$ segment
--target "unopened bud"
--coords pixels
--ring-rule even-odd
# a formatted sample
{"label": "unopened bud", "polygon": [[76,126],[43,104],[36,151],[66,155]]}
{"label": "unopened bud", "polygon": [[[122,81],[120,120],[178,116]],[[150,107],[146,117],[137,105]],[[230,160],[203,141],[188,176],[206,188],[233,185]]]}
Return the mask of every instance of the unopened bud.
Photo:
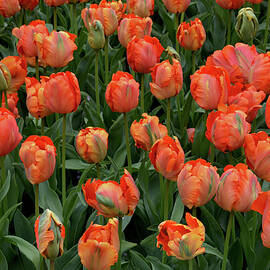
{"label": "unopened bud", "polygon": [[1,63],[0,64],[0,91],[6,91],[8,88],[11,81],[11,75],[9,70],[5,64]]}
{"label": "unopened bud", "polygon": [[100,21],[99,20],[95,20],[91,23],[89,23],[89,27],[88,29],[89,33],[88,34],[88,42],[91,47],[96,50],[102,49],[103,48],[105,43],[105,39],[103,27]]}

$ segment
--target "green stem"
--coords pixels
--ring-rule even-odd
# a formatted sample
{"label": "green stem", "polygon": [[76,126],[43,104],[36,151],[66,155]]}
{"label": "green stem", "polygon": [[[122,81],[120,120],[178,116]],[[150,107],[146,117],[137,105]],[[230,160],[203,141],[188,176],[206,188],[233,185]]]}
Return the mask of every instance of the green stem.
{"label": "green stem", "polygon": [[122,252],[121,248],[122,232],[122,217],[119,217],[118,232],[120,245],[118,257],[117,265],[116,269],[119,270],[121,270],[121,262]]}
{"label": "green stem", "polygon": [[50,270],[54,270],[54,260],[50,260]]}
{"label": "green stem", "polygon": [[8,100],[7,95],[7,91],[4,91],[5,101],[5,105],[6,109],[8,109],[9,111]]}
{"label": "green stem", "polygon": [[[1,156],[0,158],[1,168],[1,172],[2,184],[1,186],[2,188],[5,183],[6,179],[6,173],[4,161],[5,161],[5,156]],[[8,207],[7,206],[7,194],[4,198],[2,203],[3,207],[3,213],[5,213],[6,212]]]}
{"label": "green stem", "polygon": [[95,85],[96,101],[96,105],[98,114],[100,115],[100,101],[99,92],[98,85],[99,87],[98,80],[98,62],[99,50],[96,50],[95,61]]}
{"label": "green stem", "polygon": [[45,122],[45,118],[41,118],[41,136],[44,136],[44,130]]}
{"label": "green stem", "polygon": [[124,113],[124,117],[125,133],[126,147],[127,153],[128,165],[128,169],[129,173],[132,173],[132,163],[130,147],[129,142],[129,130],[128,126],[127,113]]}
{"label": "green stem", "polygon": [[36,78],[39,82],[40,77],[39,76],[39,68],[38,57],[35,57],[35,66]]}
{"label": "green stem", "polygon": [[210,143],[210,163],[213,164],[215,157],[215,147],[213,143]]}
{"label": "green stem", "polygon": [[135,80],[136,80],[135,71],[131,69],[131,73],[134,79]]}
{"label": "green stem", "polygon": [[142,73],[141,76],[141,111],[144,112],[144,73]]}
{"label": "green stem", "polygon": [[166,124],[168,132],[168,134],[169,136],[171,132],[170,127],[170,98],[168,98],[167,101],[167,123]]}
{"label": "green stem", "polygon": [[4,92],[2,90],[0,93],[0,107],[2,107],[2,103]]}
{"label": "green stem", "polygon": [[193,207],[192,210],[192,216],[195,217],[196,217],[196,207]]}
{"label": "green stem", "polygon": [[39,184],[34,184],[35,200],[35,217],[37,218],[39,215]]}
{"label": "green stem", "polygon": [[229,12],[228,16],[227,31],[227,45],[229,45],[231,41],[231,22],[232,12],[233,12],[232,10],[228,10],[228,14]]}
{"label": "green stem", "polygon": [[73,14],[73,24],[74,24],[72,28],[73,28],[74,33],[77,35],[78,30],[77,21],[77,15],[76,8],[76,4],[72,4]]}
{"label": "green stem", "polygon": [[[176,34],[179,24],[179,13],[175,13],[175,32]],[[176,39],[176,50],[178,54],[180,53],[179,46],[179,42],[177,41],[177,37]]]}
{"label": "green stem", "polygon": [[160,217],[163,218],[164,214],[164,203],[163,205],[164,198],[163,200],[164,194],[163,195],[164,186],[163,188],[164,184],[163,177],[161,173],[159,173],[160,189],[161,204],[160,211]]}
{"label": "green stem", "polygon": [[105,86],[106,88],[109,82],[109,54],[108,50],[109,44],[109,39],[107,36],[105,39],[105,49],[104,47],[105,51]]}
{"label": "green stem", "polygon": [[[181,13],[180,24],[184,22],[185,12],[183,12]],[[182,46],[181,51],[183,54],[184,49]],[[178,43],[178,42],[177,41],[177,43]]]}
{"label": "green stem", "polygon": [[190,259],[189,262],[189,270],[192,270],[193,268],[193,259]]}
{"label": "green stem", "polygon": [[57,31],[57,7],[54,7],[53,9],[54,23],[54,30]]}
{"label": "green stem", "polygon": [[164,220],[167,220],[168,218],[169,206],[168,202],[169,204],[168,200],[169,202],[169,194],[170,184],[170,180],[167,180],[166,178],[165,182],[166,182],[164,198]]}
{"label": "green stem", "polygon": [[192,74],[195,73],[196,69],[196,51],[192,51]]}
{"label": "green stem", "polygon": [[267,13],[266,21],[265,32],[264,37],[263,50],[266,51],[266,47],[268,39],[268,34],[270,19],[270,0],[268,0],[268,4]]}
{"label": "green stem", "polygon": [[64,206],[66,199],[66,177],[65,164],[66,150],[65,146],[66,138],[66,114],[64,114],[63,117],[63,122],[62,139],[62,202],[63,206]]}
{"label": "green stem", "polygon": [[97,179],[100,179],[100,167],[99,163],[96,163]]}
{"label": "green stem", "polygon": [[19,26],[22,26],[24,22],[24,14],[25,10],[22,8],[20,12],[19,22]]}
{"label": "green stem", "polygon": [[[181,115],[182,117],[181,110],[180,96],[179,93],[176,97],[177,101],[178,116],[179,122],[179,129],[182,130],[182,126]],[[182,136],[181,137],[182,139]]]}
{"label": "green stem", "polygon": [[232,226],[234,216],[234,212],[232,210],[230,213],[228,225],[226,235],[224,247],[224,252],[222,264],[222,269],[220,270],[226,270],[227,259],[228,255],[229,247],[229,243],[230,237]]}

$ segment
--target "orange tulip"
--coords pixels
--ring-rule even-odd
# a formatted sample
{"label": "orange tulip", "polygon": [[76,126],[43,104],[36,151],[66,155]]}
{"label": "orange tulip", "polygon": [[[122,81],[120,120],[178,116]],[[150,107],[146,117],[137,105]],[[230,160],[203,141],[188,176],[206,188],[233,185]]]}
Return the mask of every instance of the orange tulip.
{"label": "orange tulip", "polygon": [[118,233],[118,220],[115,218],[109,219],[107,225],[100,225],[91,223],[87,230],[85,232],[80,239],[78,245],[78,254],[84,267],[90,270],[110,270],[112,265],[116,263],[118,259],[118,254],[120,247],[120,243]]}
{"label": "orange tulip", "polygon": [[260,192],[257,199],[254,201],[251,207],[251,210],[253,210],[263,215],[262,222],[262,231],[261,236],[263,243],[264,246],[268,248],[270,248],[270,213],[269,209],[270,205],[270,191],[266,191],[268,192]]}
{"label": "orange tulip", "polygon": [[54,6],[54,7],[62,5],[68,2],[68,0],[44,0],[45,3],[49,6]]}
{"label": "orange tulip", "polygon": [[191,143],[195,142],[194,141],[195,132],[195,128],[189,128],[187,129],[188,141]]}
{"label": "orange tulip", "polygon": [[[18,96],[17,92],[11,94],[7,94],[7,98],[8,106],[9,111],[13,114],[15,118],[19,118],[19,115],[17,105],[19,99]],[[4,92],[2,92],[2,106],[0,107],[4,107],[6,106],[5,103],[5,99]]]}
{"label": "orange tulip", "polygon": [[185,219],[186,218],[187,225],[179,224],[178,225],[175,221],[167,220],[159,224],[159,233],[157,237],[157,246],[158,248],[161,244],[168,257],[169,256],[174,256],[180,260],[190,260],[196,256],[204,253],[205,249],[202,245],[205,239],[205,229],[203,224],[196,218],[191,215],[187,211]]}
{"label": "orange tulip", "polygon": [[162,0],[164,4],[168,10],[169,12],[174,13],[180,13],[185,12],[188,7],[190,4],[191,0]]}
{"label": "orange tulip", "polygon": [[202,108],[206,110],[210,110],[217,109],[219,104],[226,104],[228,97],[228,92],[230,88],[230,81],[229,76],[227,72],[224,68],[220,67],[208,66],[203,66],[191,76],[191,81],[190,90],[193,97],[197,104]]}
{"label": "orange tulip", "polygon": [[28,10],[34,10],[35,7],[39,4],[39,0],[19,0],[20,6],[25,9]]}
{"label": "orange tulip", "polygon": [[10,17],[14,16],[17,12],[19,12],[21,8],[20,5],[19,0],[0,0],[0,15],[2,15],[4,17]]}
{"label": "orange tulip", "polygon": [[165,125],[159,124],[159,118],[156,116],[150,116],[146,113],[142,113],[143,119],[142,119],[138,122],[134,120],[130,128],[130,132],[135,142],[136,147],[141,148],[146,151],[150,151],[150,150],[152,146],[157,140],[163,138],[166,134],[167,136],[167,129]]}
{"label": "orange tulip", "polygon": [[100,7],[112,8],[115,12],[118,20],[118,22],[120,22],[124,14],[126,8],[126,4],[123,4],[121,0],[108,2],[106,0],[102,0],[99,4]]}
{"label": "orange tulip", "polygon": [[183,76],[182,69],[181,65],[179,61],[175,59],[173,59],[173,64],[171,65],[168,59],[158,64],[156,64],[152,70],[151,74],[152,78],[152,83],[150,83],[151,91],[152,94],[157,98],[162,100],[168,98],[178,95],[181,89],[182,89],[183,81]]}
{"label": "orange tulip", "polygon": [[154,0],[127,0],[127,9],[128,13],[131,13],[136,15],[140,17],[149,17],[149,16],[154,14]]}
{"label": "orange tulip", "polygon": [[164,136],[164,137],[156,141],[152,147],[149,156],[150,160],[156,170],[169,180],[176,181],[178,175],[183,167],[184,163],[184,159],[185,157],[184,152],[177,138],[177,137],[172,138],[168,136]]}
{"label": "orange tulip", "polygon": [[27,179],[33,184],[38,184],[44,182],[50,178],[54,172],[55,164],[56,149],[52,141],[49,137],[45,136],[40,137],[36,135],[32,135],[27,138],[21,146],[19,153],[20,158],[23,162],[26,174]]}
{"label": "orange tulip", "polygon": [[251,3],[254,4],[258,4],[264,1],[262,0],[246,0],[246,1]]}
{"label": "orange tulip", "polygon": [[115,10],[111,7],[103,7],[99,5],[95,4],[91,4],[89,8],[82,9],[81,16],[87,29],[90,22],[93,23],[94,20],[99,20],[101,23],[103,27],[105,36],[109,36],[113,34],[117,28],[118,24],[117,16]]}
{"label": "orange tulip", "polygon": [[63,67],[67,65],[71,61],[73,60],[73,52],[78,48],[74,42],[77,36],[73,34],[67,32],[61,31],[60,32],[52,31],[49,36],[44,35],[39,33],[35,35],[35,42],[37,46],[38,50],[38,56],[45,64],[55,68]]}
{"label": "orange tulip", "polygon": [[248,169],[247,164],[240,163],[235,166],[228,165],[224,168],[224,172],[221,177],[217,190],[215,200],[218,205],[222,208],[227,211],[236,211],[245,212],[251,210],[251,206],[254,201],[257,197],[259,192],[261,191],[261,187],[258,181],[256,175],[252,171]]}
{"label": "orange tulip", "polygon": [[23,58],[16,56],[8,56],[1,60],[0,63],[4,64],[7,68],[9,71],[11,76],[11,80],[8,86],[8,90],[7,88],[8,93],[12,93],[18,91],[21,86],[24,83],[26,75],[27,75],[27,66],[25,58]]}
{"label": "orange tulip", "polygon": [[118,71],[114,74],[113,74],[111,82],[107,86],[105,97],[107,103],[113,112],[118,112],[122,113],[124,112],[128,112],[137,107],[138,103],[139,93],[139,84],[134,80],[132,75],[126,72]]}
{"label": "orange tulip", "polygon": [[32,21],[29,25],[23,25],[19,28],[17,28],[17,27],[12,30],[12,34],[19,39],[19,41],[17,45],[17,50],[20,56],[25,56],[27,60],[28,64],[35,66],[35,59],[38,55],[38,50],[36,45],[34,41],[34,38],[37,33],[43,34],[44,36],[48,36],[49,32],[45,24],[45,21],[38,20],[34,20],[36,21]]}
{"label": "orange tulip", "polygon": [[149,36],[145,36],[142,38],[134,38],[128,43],[127,50],[127,60],[129,65],[135,72],[144,73],[150,73],[155,65],[160,62],[160,57],[164,49],[157,38],[154,38]]}
{"label": "orange tulip", "polygon": [[87,128],[80,130],[80,131],[76,138],[76,149],[78,153],[86,162],[91,163],[98,163],[102,161],[106,157],[108,146],[108,134],[104,129],[95,127],[87,127]]}
{"label": "orange tulip", "polygon": [[205,134],[208,140],[214,144],[216,148],[223,152],[228,151],[233,151],[239,148],[243,145],[244,141],[244,136],[249,133],[251,129],[251,125],[246,121],[246,114],[239,110],[236,110],[230,107],[223,106],[221,107],[222,111],[212,111],[208,116],[206,125],[207,127]]}
{"label": "orange tulip", "polygon": [[35,233],[37,246],[40,253],[43,257],[49,259],[54,260],[58,257],[62,255],[64,251],[63,246],[65,235],[65,228],[57,215],[48,209],[46,209],[43,214],[38,217],[35,222]]}
{"label": "orange tulip", "polygon": [[220,6],[225,9],[239,9],[245,2],[245,0],[216,0],[216,3]]}
{"label": "orange tulip", "polygon": [[139,17],[133,14],[128,14],[130,15],[124,15],[124,16],[120,23],[118,27],[118,39],[122,46],[126,48],[128,44],[132,39],[134,37],[138,38],[142,38],[147,35],[151,35],[152,28],[152,24],[153,24],[152,20],[150,17],[144,18]]}
{"label": "orange tulip", "polygon": [[0,108],[0,156],[4,156],[14,150],[22,139],[22,135],[19,133],[19,129],[13,114],[8,110],[5,108]]}
{"label": "orange tulip", "polygon": [[269,168],[270,162],[269,164],[270,158],[270,137],[265,132],[261,131],[261,132],[249,134],[245,136],[245,139],[244,144],[245,154],[248,166],[253,170],[256,175],[262,179],[267,181],[270,182],[270,172]]}
{"label": "orange tulip", "polygon": [[195,19],[195,20],[188,23],[184,22],[179,25],[177,32],[177,41],[179,42],[180,46],[185,48],[185,49],[194,51],[197,50],[202,47],[206,39],[206,35],[205,30],[200,19],[196,18]]}
{"label": "orange tulip", "polygon": [[26,102],[27,108],[31,115],[37,119],[42,118],[51,114],[53,113],[45,106],[44,88],[45,84],[48,80],[48,78],[46,77],[41,77],[41,82],[34,78],[27,77],[25,78],[26,88],[27,97]]}
{"label": "orange tulip", "polygon": [[196,159],[198,160],[193,160],[186,163],[181,171],[178,176],[177,183],[179,194],[184,205],[190,209],[193,207],[198,207],[204,205],[213,198],[216,192],[219,181],[219,176],[217,173],[217,168],[213,166],[209,163],[202,159]]}
{"label": "orange tulip", "polygon": [[128,171],[124,170],[125,174],[120,178],[120,184],[115,181],[110,180],[108,181],[102,181],[98,179],[89,179],[82,187],[86,202],[92,207],[98,211],[98,215],[102,215],[109,218],[119,216],[121,217],[125,215],[132,215],[134,211],[139,200],[140,193],[132,177]]}
{"label": "orange tulip", "polygon": [[63,113],[63,114],[72,112],[77,110],[81,100],[80,90],[78,81],[76,77],[73,73],[68,71],[64,72],[60,72],[55,74],[51,74],[48,80],[44,86],[44,92],[43,92],[45,99],[45,104],[48,109],[52,112],[57,113]]}
{"label": "orange tulip", "polygon": [[266,103],[265,112],[265,121],[268,128],[270,129],[270,98],[269,98],[270,96],[269,96]]}

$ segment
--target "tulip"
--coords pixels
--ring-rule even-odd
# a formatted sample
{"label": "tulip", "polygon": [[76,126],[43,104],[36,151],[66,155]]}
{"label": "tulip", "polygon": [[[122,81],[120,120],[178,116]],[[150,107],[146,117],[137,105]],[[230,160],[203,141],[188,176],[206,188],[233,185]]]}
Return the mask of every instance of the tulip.
{"label": "tulip", "polygon": [[98,179],[89,179],[82,187],[86,202],[92,207],[98,211],[98,215],[102,215],[109,218],[118,216],[122,217],[125,215],[132,215],[134,211],[139,200],[140,193],[132,177],[128,171],[124,170],[125,174],[120,178],[120,184],[115,181],[110,180],[108,181],[102,181]]}
{"label": "tulip", "polygon": [[62,5],[68,2],[68,0],[44,0],[44,1],[48,6],[52,6],[54,7]]}
{"label": "tulip", "polygon": [[263,243],[264,246],[268,248],[270,248],[270,222],[269,224],[270,219],[269,214],[270,216],[269,206],[270,208],[269,202],[270,204],[270,191],[266,191],[268,192],[260,192],[257,198],[253,203],[251,207],[251,210],[253,210],[263,215],[262,222],[262,231],[261,236]]}
{"label": "tulip", "polygon": [[112,80],[107,86],[105,97],[107,103],[113,112],[128,112],[137,107],[138,103],[139,91],[139,84],[134,79],[132,75],[126,72],[119,71],[113,74]]}
{"label": "tulip", "polygon": [[181,89],[182,89],[183,81],[183,77],[182,68],[180,62],[177,60],[173,59],[173,64],[170,64],[169,60],[166,60],[161,63],[155,65],[151,73],[152,79],[152,83],[150,83],[151,91],[152,94],[157,98],[162,100],[168,98],[178,95]]}
{"label": "tulip", "polygon": [[193,97],[197,104],[202,108],[206,110],[210,110],[217,109],[219,104],[226,104],[228,97],[228,92],[230,88],[230,81],[229,76],[227,72],[224,68],[220,67],[208,66],[203,66],[191,76],[191,81],[190,90]]}
{"label": "tulip", "polygon": [[195,142],[194,141],[195,132],[195,128],[189,128],[187,129],[188,141],[191,143]]}
{"label": "tulip", "polygon": [[164,136],[164,137],[156,141],[152,147],[149,156],[150,160],[156,170],[169,180],[176,181],[178,175],[182,169],[184,164],[184,159],[185,157],[184,152],[177,138],[177,137],[172,138],[168,136]]}
{"label": "tulip", "polygon": [[19,143],[22,139],[22,135],[20,133],[15,119],[13,114],[8,110],[5,108],[0,108],[0,157],[6,155],[15,149]]}
{"label": "tulip", "polygon": [[7,66],[4,64],[0,62],[0,92],[3,91],[7,91],[9,86],[11,82],[11,75],[9,70]]}
{"label": "tulip", "polygon": [[[7,94],[7,99],[8,107],[9,111],[13,114],[15,118],[19,118],[20,117],[18,111],[17,104],[19,99],[18,96],[17,92],[11,94]],[[5,107],[6,103],[5,105],[5,99],[4,92],[2,92],[2,106],[0,107]]]}
{"label": "tulip", "polygon": [[174,221],[168,220],[162,222],[159,226],[159,233],[157,237],[157,246],[158,248],[161,244],[168,257],[169,256],[174,256],[180,260],[190,260],[196,256],[204,253],[205,249],[202,245],[205,239],[205,229],[203,224],[199,220],[188,213],[186,213],[186,219],[187,225],[179,224]]}
{"label": "tulip", "polygon": [[167,129],[165,125],[159,124],[159,118],[156,116],[149,116],[148,114],[144,113],[142,114],[143,118],[138,122],[134,120],[130,128],[130,132],[135,142],[136,147],[141,148],[146,151],[150,151],[150,150],[152,146],[157,140],[162,138],[167,135]]}
{"label": "tulip", "polygon": [[129,42],[135,37],[140,39],[141,38],[148,35],[149,37],[151,34],[152,28],[152,24],[153,24],[152,20],[150,17],[144,18],[139,17],[133,14],[128,14],[130,15],[125,15],[121,21],[118,27],[118,37],[119,41],[123,47],[127,48]]}
{"label": "tulip", "polygon": [[145,36],[142,38],[134,38],[128,43],[127,50],[127,60],[129,65],[135,72],[144,73],[150,73],[155,65],[160,62],[160,57],[164,49],[157,38],[154,38],[149,36]]}
{"label": "tulip", "polygon": [[240,39],[246,43],[252,42],[255,37],[259,24],[256,16],[254,13],[252,8],[243,8],[238,12],[238,16],[237,16],[235,28],[236,32],[240,38]]}
{"label": "tulip", "polygon": [[162,0],[164,4],[168,10],[169,12],[174,13],[180,13],[185,12],[188,7],[190,4],[191,0]]}
{"label": "tulip", "polygon": [[120,243],[118,233],[118,219],[114,218],[108,221],[107,225],[100,225],[91,223],[87,230],[85,232],[80,239],[78,245],[78,254],[84,267],[85,267],[89,270],[110,270],[112,265],[116,263],[118,258],[118,252],[120,248]]}
{"label": "tulip", "polygon": [[270,129],[270,99],[269,96],[266,103],[265,112],[265,121],[268,128]]}
{"label": "tulip", "polygon": [[70,113],[77,110],[81,100],[81,96],[78,81],[76,77],[73,73],[68,71],[64,72],[60,72],[55,74],[51,74],[48,80],[44,86],[44,92],[43,92],[45,99],[45,104],[48,109],[52,112],[65,114]]}
{"label": "tulip", "polygon": [[20,6],[25,9],[28,10],[34,10],[35,7],[39,4],[39,0],[19,0]]}
{"label": "tulip", "polygon": [[73,60],[73,52],[78,48],[74,42],[76,38],[76,35],[67,32],[61,31],[60,32],[52,31],[48,37],[40,33],[36,34],[34,39],[38,49],[38,53],[39,57],[45,64],[55,68],[63,67],[67,65],[71,61]]}
{"label": "tulip", "polygon": [[108,2],[106,0],[102,0],[99,4],[100,7],[107,7],[112,8],[115,12],[117,17],[118,23],[120,22],[124,14],[126,8],[126,4],[123,4],[121,0]]}
{"label": "tulip", "polygon": [[20,56],[25,56],[29,65],[35,66],[35,58],[38,57],[38,50],[36,45],[34,41],[34,38],[37,33],[39,33],[45,36],[49,36],[49,32],[45,24],[45,21],[38,20],[34,20],[36,21],[32,21],[29,25],[23,25],[19,28],[17,28],[17,27],[12,30],[12,34],[19,39],[19,41],[17,45],[17,50]]}
{"label": "tulip", "polygon": [[149,16],[154,14],[154,0],[127,0],[127,9],[128,13],[131,13],[136,15],[140,17],[149,17]]}
{"label": "tulip", "polygon": [[262,0],[246,0],[246,1],[251,3],[254,4],[258,4],[264,1]]}
{"label": "tulip", "polygon": [[52,141],[49,137],[45,136],[40,137],[36,135],[32,135],[27,138],[21,146],[19,154],[20,158],[23,162],[27,178],[33,185],[41,183],[49,179],[52,175],[55,167],[55,163],[56,149]]}
{"label": "tulip", "polygon": [[180,197],[184,205],[191,209],[193,207],[197,207],[201,206],[205,204],[212,199],[216,192],[219,181],[219,176],[217,173],[217,168],[213,166],[209,163],[202,159],[196,159],[198,160],[193,160],[186,163],[181,171],[178,176],[177,180],[177,184]]}
{"label": "tulip", "polygon": [[250,210],[252,204],[257,197],[259,192],[262,190],[256,176],[252,171],[248,169],[247,164],[240,163],[235,166],[228,165],[224,168],[224,172],[220,178],[220,181],[217,190],[215,200],[218,205],[222,208],[227,211],[236,211],[245,212]]}
{"label": "tulip", "polygon": [[35,222],[35,232],[37,247],[41,255],[45,258],[49,259],[53,261],[58,257],[62,255],[64,251],[63,248],[63,244],[65,236],[65,229],[58,216],[47,208],[43,213],[43,214],[38,217]]}
{"label": "tulip", "polygon": [[20,5],[19,0],[0,0],[0,15],[7,18],[10,17],[14,16],[17,12],[19,12],[21,8]]}
{"label": "tulip", "polygon": [[202,47],[206,39],[206,35],[205,30],[200,19],[196,18],[195,19],[195,20],[188,23],[184,22],[180,24],[177,31],[177,35],[176,37],[181,47],[184,47],[185,49],[195,51]]}
{"label": "tulip", "polygon": [[100,21],[96,20],[94,20],[93,23],[89,23],[88,32],[88,42],[91,48],[95,49],[93,50],[98,50],[103,48],[105,43],[105,39],[103,27]]}
{"label": "tulip", "polygon": [[267,181],[270,182],[269,160],[270,154],[270,139],[266,132],[261,131],[261,132],[256,133],[248,134],[245,136],[244,145],[245,154],[248,166],[253,170],[256,175],[262,179]]}
{"label": "tulip", "polygon": [[108,134],[105,130],[101,128],[91,127],[87,127],[87,128],[80,130],[80,131],[76,138],[76,149],[78,153],[86,162],[91,163],[98,163],[102,161],[106,157],[108,146]]}
{"label": "tulip", "polygon": [[230,107],[223,106],[219,109],[222,109],[222,111],[212,111],[208,116],[206,124],[207,129],[205,133],[206,137],[209,141],[213,143],[216,148],[223,152],[228,151],[233,151],[239,148],[243,145],[245,135],[249,133],[251,129],[251,125],[246,121],[246,114],[241,111],[234,109]]}
{"label": "tulip", "polygon": [[225,9],[239,9],[245,2],[245,0],[216,0],[216,3],[220,6]]}

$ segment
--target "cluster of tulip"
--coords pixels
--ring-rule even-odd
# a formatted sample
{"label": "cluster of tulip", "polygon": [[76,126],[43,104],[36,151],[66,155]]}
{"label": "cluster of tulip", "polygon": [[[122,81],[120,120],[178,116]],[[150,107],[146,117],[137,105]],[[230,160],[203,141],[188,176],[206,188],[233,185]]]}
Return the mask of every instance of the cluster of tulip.
{"label": "cluster of tulip", "polygon": [[[197,217],[196,209],[203,206],[213,199],[219,207],[230,213],[224,248],[222,270],[226,269],[231,231],[234,221],[234,213],[254,210],[263,215],[261,238],[264,246],[270,248],[269,215],[270,191],[263,191],[258,178],[270,182],[269,162],[270,154],[270,138],[266,132],[251,133],[252,127],[262,103],[270,92],[270,80],[268,74],[270,67],[270,53],[258,52],[252,43],[258,27],[258,21],[251,8],[239,10],[236,26],[237,33],[244,43],[230,45],[231,33],[231,14],[228,22],[227,39],[228,45],[207,57],[205,64],[196,69],[196,55],[206,41],[206,32],[200,18],[184,23],[184,13],[192,1],[162,0],[168,11],[175,14],[177,27],[175,49],[171,47],[165,49],[157,38],[151,36],[153,22],[150,16],[154,14],[154,0],[127,0],[125,5],[120,0],[109,2],[103,0],[98,4],[93,4],[81,10],[81,17],[88,32],[88,43],[96,52],[95,73],[96,107],[98,115],[102,117],[102,109],[100,105],[99,74],[99,51],[104,48],[105,76],[105,101],[112,112],[123,113],[127,159],[127,168],[118,182],[113,180],[101,180],[100,164],[107,156],[109,135],[104,128],[87,126],[81,129],[75,137],[76,151],[83,160],[96,166],[96,178],[91,178],[79,186],[86,202],[102,216],[100,224],[91,223],[78,241],[78,252],[82,265],[88,269],[105,270],[116,264],[117,269],[121,269],[123,228],[123,216],[132,216],[140,200],[140,191],[132,176],[134,169],[129,139],[130,134],[137,148],[141,148],[146,154],[143,164],[149,160],[160,177],[161,216],[162,220],[158,227],[156,246],[163,249],[162,263],[166,264],[167,256],[173,256],[180,260],[189,260],[189,270],[193,267],[193,258],[206,252],[204,241],[207,232],[203,224]],[[39,184],[49,180],[55,170],[57,158],[60,152],[50,137],[45,136],[46,117],[55,113],[55,119],[60,121],[58,114],[62,114],[62,204],[66,207],[66,115],[77,110],[81,102],[81,90],[76,75],[69,71],[53,73],[48,76],[40,76],[40,67],[65,68],[73,59],[73,52],[77,50],[76,35],[65,31],[57,31],[56,7],[68,3],[74,5],[88,1],[60,0],[43,0],[47,5],[55,8],[54,30],[50,33],[45,21],[37,20],[13,29],[12,34],[18,39],[17,48],[18,56],[8,56],[0,61],[0,89],[1,93],[0,126],[1,188],[5,185],[6,176],[4,158],[17,147],[23,138],[16,121],[20,117],[17,106],[19,88],[26,83],[26,105],[29,112],[37,120],[41,119],[40,135],[29,135],[20,146],[19,156],[24,166],[26,177],[34,187],[35,197],[35,226],[36,244],[42,256],[50,260],[50,266],[53,270],[55,259],[64,253],[65,227],[59,217],[48,208],[39,216]],[[205,136],[209,142],[208,156],[209,162],[201,158],[188,160],[171,124],[171,104],[174,96],[180,105],[180,94],[184,95],[182,88],[184,83],[179,46],[192,52],[192,74],[190,78],[190,90],[187,94],[187,114],[195,107],[204,113]],[[130,72],[116,71],[110,79],[109,64],[109,37],[117,31],[119,43],[126,49],[126,57]],[[186,226],[170,219],[169,194],[176,182],[182,204],[189,209],[186,213]],[[161,124],[157,116],[148,115],[149,105],[145,101],[145,78],[150,72],[152,80],[146,87],[160,103],[166,100],[166,125]],[[40,1],[13,0],[9,1],[0,1],[0,16],[12,17],[21,9],[32,10],[36,8]],[[242,148],[243,158],[236,163],[225,166],[223,174],[219,175],[217,167],[213,165],[218,152],[228,153]],[[223,9],[239,9],[244,3],[259,4],[263,0],[215,1]],[[196,143],[198,131],[184,123],[180,141],[188,137],[191,144]],[[140,120],[134,120],[129,128],[128,113],[137,108],[142,116]],[[270,128],[270,96],[265,105],[265,124]],[[0,206],[0,214],[8,211],[8,203],[5,197]],[[27,77],[27,66],[35,67],[36,77]],[[178,16],[181,12],[181,22],[178,26]],[[73,25],[76,20],[76,11],[73,15]],[[141,79],[140,83],[136,81],[136,77]],[[75,25],[72,32],[77,32]]]}

